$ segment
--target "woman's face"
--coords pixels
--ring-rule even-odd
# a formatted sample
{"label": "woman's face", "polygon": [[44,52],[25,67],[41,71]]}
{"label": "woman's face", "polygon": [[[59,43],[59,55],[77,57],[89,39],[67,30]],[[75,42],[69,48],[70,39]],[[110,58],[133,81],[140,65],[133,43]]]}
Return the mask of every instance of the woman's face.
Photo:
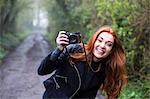
{"label": "woman's face", "polygon": [[103,58],[107,57],[110,53],[112,49],[114,42],[114,37],[110,34],[106,32],[102,32],[101,35],[100,33],[96,41],[95,42],[93,52],[93,56],[94,54],[93,60],[96,62],[102,59]]}

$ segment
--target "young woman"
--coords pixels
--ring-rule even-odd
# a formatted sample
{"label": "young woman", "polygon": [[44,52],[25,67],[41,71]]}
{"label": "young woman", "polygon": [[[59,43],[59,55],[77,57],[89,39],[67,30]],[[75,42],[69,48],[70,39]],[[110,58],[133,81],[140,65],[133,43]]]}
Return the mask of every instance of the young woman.
{"label": "young woman", "polygon": [[120,93],[122,88],[127,82],[127,76],[125,66],[125,55],[124,50],[116,34],[111,27],[107,26],[103,27],[99,28],[93,36],[86,45],[82,44],[69,44],[69,40],[67,35],[66,35],[65,31],[60,31],[56,39],[57,47],[57,48],[48,55],[42,62],[38,70],[38,74],[40,75],[44,75],[52,73],[55,69],[55,73],[49,78],[45,81],[44,82],[45,89],[46,89],[42,99],[61,98],[67,99],[72,98],[91,98],[95,99],[98,89],[103,90],[107,93],[108,99],[114,99],[118,97]]}

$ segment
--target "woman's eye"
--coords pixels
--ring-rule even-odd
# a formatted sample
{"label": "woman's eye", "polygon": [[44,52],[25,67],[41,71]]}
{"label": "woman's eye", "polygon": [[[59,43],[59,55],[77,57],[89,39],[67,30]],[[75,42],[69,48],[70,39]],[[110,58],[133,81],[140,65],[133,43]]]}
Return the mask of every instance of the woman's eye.
{"label": "woman's eye", "polygon": [[111,44],[106,44],[110,47],[113,45]]}
{"label": "woman's eye", "polygon": [[101,42],[103,41],[99,39],[98,41]]}

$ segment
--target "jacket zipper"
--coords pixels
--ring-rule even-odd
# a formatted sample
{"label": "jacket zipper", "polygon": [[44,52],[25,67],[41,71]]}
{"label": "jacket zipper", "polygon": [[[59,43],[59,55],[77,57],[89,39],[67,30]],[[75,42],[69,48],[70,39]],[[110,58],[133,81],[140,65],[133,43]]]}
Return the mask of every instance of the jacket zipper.
{"label": "jacket zipper", "polygon": [[79,85],[75,92],[71,95],[70,99],[78,92],[81,86],[81,79],[79,71],[76,66],[75,63],[74,64],[71,60],[70,62],[71,66],[73,66],[75,69],[77,73],[79,80]]}

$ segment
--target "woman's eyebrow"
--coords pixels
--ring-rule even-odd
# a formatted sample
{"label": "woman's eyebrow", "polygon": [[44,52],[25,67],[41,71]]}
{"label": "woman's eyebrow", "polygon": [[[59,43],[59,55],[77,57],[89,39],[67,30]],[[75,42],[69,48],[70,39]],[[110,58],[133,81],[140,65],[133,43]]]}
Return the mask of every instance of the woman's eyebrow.
{"label": "woman's eyebrow", "polygon": [[[98,39],[102,39],[103,41],[103,37],[99,36]],[[109,42],[113,44],[113,42],[109,40],[110,41],[106,41]]]}
{"label": "woman's eyebrow", "polygon": [[106,41],[108,42],[113,44],[113,42],[111,41]]}
{"label": "woman's eyebrow", "polygon": [[99,35],[98,39],[102,39],[102,40],[104,39],[100,36]]}

